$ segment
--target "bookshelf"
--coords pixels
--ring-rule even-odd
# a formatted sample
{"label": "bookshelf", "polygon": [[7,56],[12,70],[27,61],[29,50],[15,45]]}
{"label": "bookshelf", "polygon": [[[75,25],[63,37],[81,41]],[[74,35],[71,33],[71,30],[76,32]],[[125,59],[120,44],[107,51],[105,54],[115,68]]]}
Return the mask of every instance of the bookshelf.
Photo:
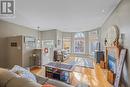
{"label": "bookshelf", "polygon": [[[49,78],[62,81],[69,84],[71,83],[70,80],[71,82],[70,78],[71,80],[71,70],[73,67],[71,65],[63,64],[58,64],[58,67],[56,63],[52,62],[52,63],[49,64],[51,65],[45,65],[45,76]],[[67,69],[67,67],[70,67],[71,69]],[[60,67],[60,68],[59,69],[59,67]],[[61,67],[62,67],[62,68],[61,69]]]}

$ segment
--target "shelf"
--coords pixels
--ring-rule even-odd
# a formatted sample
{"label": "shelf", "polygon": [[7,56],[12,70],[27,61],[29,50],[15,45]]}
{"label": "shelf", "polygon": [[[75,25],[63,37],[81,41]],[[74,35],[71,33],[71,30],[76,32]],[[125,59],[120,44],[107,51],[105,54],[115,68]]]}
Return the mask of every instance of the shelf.
{"label": "shelf", "polygon": [[[53,68],[48,68],[47,66],[46,71],[46,77],[58,80],[62,81],[66,83],[69,83],[69,72],[68,71],[64,71],[59,69]],[[48,71],[48,69],[49,69],[49,70]]]}
{"label": "shelf", "polygon": [[52,71],[45,71],[48,72],[52,73]]}

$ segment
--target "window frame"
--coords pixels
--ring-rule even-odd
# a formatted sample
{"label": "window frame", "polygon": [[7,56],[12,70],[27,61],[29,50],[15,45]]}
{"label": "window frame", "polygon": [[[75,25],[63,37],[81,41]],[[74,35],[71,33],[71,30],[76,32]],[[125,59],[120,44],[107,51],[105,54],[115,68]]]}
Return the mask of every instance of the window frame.
{"label": "window frame", "polygon": [[[93,49],[91,49],[92,44],[94,44],[94,43],[97,44],[99,42],[98,40],[99,40],[99,37],[98,37],[98,31],[97,30],[91,31],[89,32],[88,36],[89,35],[88,38],[89,38],[89,54],[93,54],[94,51],[93,51]],[[95,42],[96,42],[96,43]],[[96,49],[95,50],[96,50]]]}
{"label": "window frame", "polygon": [[70,48],[68,53],[71,53],[72,51],[72,37],[63,37],[63,50],[64,48],[64,43],[65,39],[69,39],[70,41]]}
{"label": "window frame", "polygon": [[[77,32],[76,34],[75,32],[74,39],[74,53],[79,54],[85,54],[85,33],[83,32]],[[81,40],[83,43],[83,52],[79,51],[81,52],[76,52],[76,48],[75,50],[76,46],[75,47],[76,43],[76,42],[80,42]],[[81,37],[77,38],[77,41],[75,37],[77,33],[78,34],[81,33],[83,34],[83,38]],[[83,39],[78,39],[81,38]]]}

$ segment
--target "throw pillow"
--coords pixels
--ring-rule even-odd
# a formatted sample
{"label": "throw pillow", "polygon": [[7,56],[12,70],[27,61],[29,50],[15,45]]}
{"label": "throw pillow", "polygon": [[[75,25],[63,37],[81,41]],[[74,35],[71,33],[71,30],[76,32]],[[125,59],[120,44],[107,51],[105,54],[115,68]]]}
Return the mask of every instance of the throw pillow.
{"label": "throw pillow", "polygon": [[17,71],[15,72],[19,77],[23,77],[22,74],[23,76],[23,72],[21,71]]}
{"label": "throw pillow", "polygon": [[24,68],[17,65],[16,65],[10,70],[15,73],[16,73],[21,76],[25,78],[28,78],[34,80],[36,83],[36,79],[34,75],[29,71],[25,69]]}
{"label": "throw pillow", "polygon": [[57,87],[51,84],[46,83],[41,87]]}
{"label": "throw pillow", "polygon": [[16,77],[17,79],[18,75],[6,69],[0,68],[0,87],[5,87],[6,84],[11,80]]}

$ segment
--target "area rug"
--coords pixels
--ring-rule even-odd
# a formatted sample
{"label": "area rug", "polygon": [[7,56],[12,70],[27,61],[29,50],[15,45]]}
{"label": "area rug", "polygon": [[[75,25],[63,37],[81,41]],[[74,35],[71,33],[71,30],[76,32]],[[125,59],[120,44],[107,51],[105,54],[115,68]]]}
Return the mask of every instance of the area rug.
{"label": "area rug", "polygon": [[94,68],[93,61],[93,59],[88,58],[84,58],[78,57],[76,58],[74,58],[76,59],[69,62],[68,63],[69,65],[73,65],[78,66],[89,68]]}

